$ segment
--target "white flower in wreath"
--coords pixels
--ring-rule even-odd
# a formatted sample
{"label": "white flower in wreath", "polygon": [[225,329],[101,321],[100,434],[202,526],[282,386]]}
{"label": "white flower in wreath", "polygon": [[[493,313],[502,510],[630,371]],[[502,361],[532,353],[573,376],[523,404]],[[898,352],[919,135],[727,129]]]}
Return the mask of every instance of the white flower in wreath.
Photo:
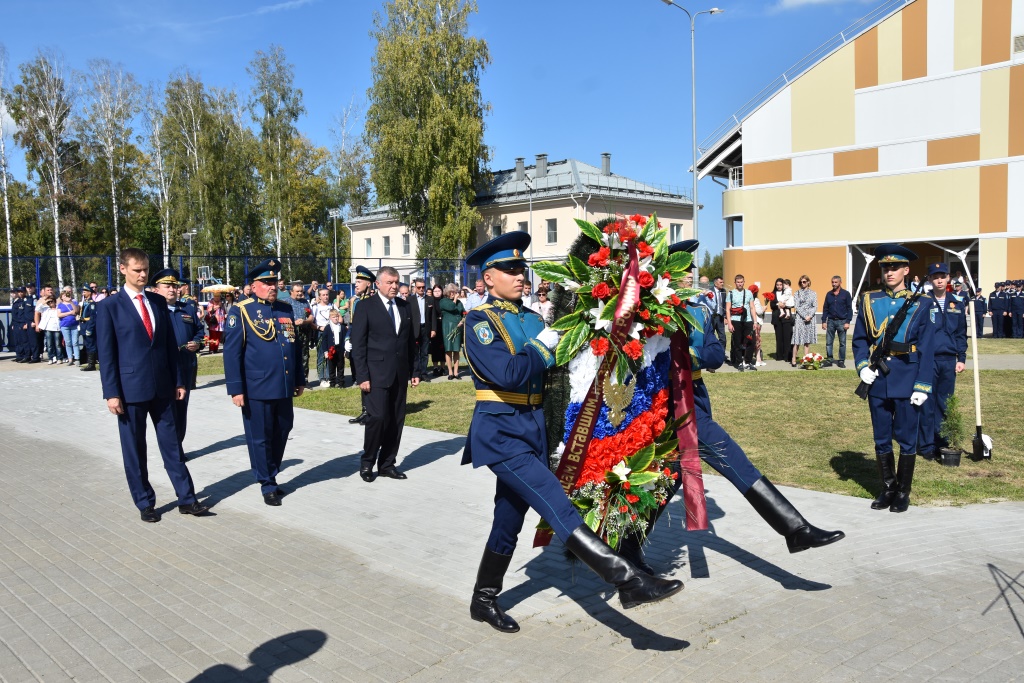
{"label": "white flower in wreath", "polygon": [[669,286],[670,280],[662,277],[658,277],[655,286],[651,289],[651,293],[657,300],[659,304],[663,304],[665,300],[669,299],[674,293],[676,291]]}
{"label": "white flower in wreath", "polygon": [[566,289],[573,292],[577,290],[581,287],[581,284],[572,280],[563,280],[560,284]]}
{"label": "white flower in wreath", "polygon": [[595,308],[589,309],[589,313],[594,319],[594,330],[599,331],[603,330],[611,332],[612,320],[601,320],[601,315],[606,305],[605,302],[598,300]]}
{"label": "white flower in wreath", "polygon": [[602,240],[606,246],[607,246],[611,249],[622,249],[622,243],[619,238],[617,231],[610,234],[606,233],[602,235]]}
{"label": "white flower in wreath", "polygon": [[644,326],[643,323],[638,322],[634,322],[630,332],[630,336],[635,339],[639,339],[641,330],[643,330]]}
{"label": "white flower in wreath", "polygon": [[624,460],[617,465],[612,468],[612,472],[616,475],[622,480],[626,480],[631,471]]}
{"label": "white flower in wreath", "polygon": [[653,255],[644,258],[639,261],[639,270],[645,270],[653,274]]}

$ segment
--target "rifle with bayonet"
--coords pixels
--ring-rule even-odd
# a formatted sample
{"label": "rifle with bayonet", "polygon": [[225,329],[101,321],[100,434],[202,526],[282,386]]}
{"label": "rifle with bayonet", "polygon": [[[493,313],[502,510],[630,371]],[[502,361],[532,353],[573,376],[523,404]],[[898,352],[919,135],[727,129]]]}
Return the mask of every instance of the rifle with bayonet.
{"label": "rifle with bayonet", "polygon": [[[883,376],[888,376],[890,370],[885,360],[890,354],[893,340],[903,323],[911,307],[923,293],[922,289],[907,298],[903,305],[886,325],[881,341],[876,345],[869,358],[868,368],[876,371]],[[855,391],[856,395],[862,399],[867,399],[871,386],[862,380]]]}

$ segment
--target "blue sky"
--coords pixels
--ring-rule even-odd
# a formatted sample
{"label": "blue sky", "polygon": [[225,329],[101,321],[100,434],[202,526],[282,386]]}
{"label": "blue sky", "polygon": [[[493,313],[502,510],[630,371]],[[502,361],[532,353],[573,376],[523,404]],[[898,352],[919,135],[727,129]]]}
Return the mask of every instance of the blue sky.
{"label": "blue sky", "polygon": [[[689,27],[685,13],[654,0],[478,0],[480,12],[471,19],[471,31],[488,42],[492,60],[482,79],[483,96],[493,107],[485,121],[487,142],[493,149],[492,169],[512,167],[515,157],[547,153],[552,160],[573,157],[599,166],[601,152],[612,153],[612,171],[645,181],[689,189],[690,141]],[[282,44],[294,69],[308,113],[298,125],[317,144],[330,145],[335,116],[352,100],[363,103],[370,80],[372,16],[383,4],[377,0],[93,0],[0,0],[3,29],[0,40],[9,49],[9,82],[17,78],[17,65],[32,58],[39,47],[60,49],[70,66],[83,71],[91,57],[123,63],[141,83],[164,82],[173,71],[186,65],[210,85],[248,91],[247,66],[256,50]],[[697,17],[698,141],[704,138],[766,84],[825,41],[877,6],[882,0],[718,0],[724,14]],[[719,187],[707,178],[700,185],[702,247],[716,253],[725,246]],[[19,149],[8,148],[15,176],[25,177]],[[693,12],[717,5],[677,0]]]}

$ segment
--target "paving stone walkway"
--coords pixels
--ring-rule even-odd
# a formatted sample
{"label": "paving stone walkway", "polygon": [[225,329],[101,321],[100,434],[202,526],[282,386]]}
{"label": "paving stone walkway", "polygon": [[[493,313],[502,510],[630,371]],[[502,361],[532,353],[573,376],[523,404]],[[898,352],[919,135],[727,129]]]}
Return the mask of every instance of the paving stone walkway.
{"label": "paving stone walkway", "polygon": [[723,478],[706,476],[712,530],[684,533],[678,504],[654,535],[648,557],[657,568],[685,581],[687,589],[669,601],[624,612],[612,591],[586,569],[568,565],[559,546],[534,551],[524,531],[501,601],[523,628],[509,637],[470,620],[467,611],[476,567],[489,527],[493,477],[458,465],[463,439],[452,435],[406,428],[400,458],[409,480],[363,483],[357,473],[362,433],[343,417],[299,410],[280,482],[294,491],[279,509],[265,506],[248,468],[240,417],[215,377],[193,392],[186,446],[196,487],[217,515],[200,520],[175,513],[169,484],[153,452],[151,477],[165,518],[157,525],[142,524],[126,490],[115,422],[101,398],[98,374],[44,366],[18,366],[0,360],[0,458],[6,475],[0,499],[0,681],[425,681],[434,680],[1011,681],[1024,669],[1024,504],[1009,503],[957,508],[913,508],[904,515],[870,511],[867,500],[793,489],[783,491],[814,524],[846,530],[847,540],[826,548],[794,555]]}

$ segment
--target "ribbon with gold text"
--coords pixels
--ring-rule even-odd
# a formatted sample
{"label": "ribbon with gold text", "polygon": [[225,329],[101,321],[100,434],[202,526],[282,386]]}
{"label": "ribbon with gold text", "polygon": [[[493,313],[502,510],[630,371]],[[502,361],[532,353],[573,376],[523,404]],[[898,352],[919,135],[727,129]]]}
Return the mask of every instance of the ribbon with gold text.
{"label": "ribbon with gold text", "polygon": [[694,410],[694,398],[692,374],[692,362],[688,338],[684,330],[679,330],[672,336],[670,349],[671,367],[671,393],[674,419],[679,419],[686,415],[686,420],[676,430],[679,447],[679,464],[687,530],[704,530],[708,528],[708,519],[698,446],[698,440]]}

